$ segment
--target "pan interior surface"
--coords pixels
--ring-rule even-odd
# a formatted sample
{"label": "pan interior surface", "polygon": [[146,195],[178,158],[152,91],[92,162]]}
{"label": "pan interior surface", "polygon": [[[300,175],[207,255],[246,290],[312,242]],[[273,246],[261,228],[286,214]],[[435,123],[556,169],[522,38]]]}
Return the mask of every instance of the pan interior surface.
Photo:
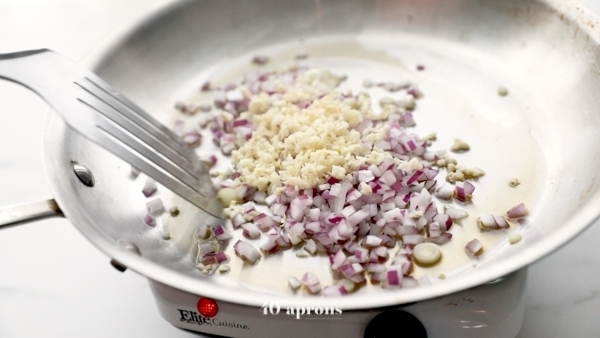
{"label": "pan interior surface", "polygon": [[[100,249],[123,264],[152,279],[183,290],[241,304],[261,306],[267,297],[288,306],[338,306],[345,309],[371,308],[417,301],[472,287],[517,270],[559,247],[589,225],[598,216],[600,157],[590,140],[599,139],[600,127],[595,96],[600,88],[597,60],[598,50],[597,18],[573,2],[514,1],[253,1],[184,1],[170,5],[96,51],[88,65],[112,85],[168,125],[172,125],[173,105],[178,100],[209,100],[197,91],[206,80],[223,84],[239,80],[246,71],[254,69],[250,62],[253,55],[269,55],[273,66],[288,64],[300,52],[307,53],[306,66],[326,69],[349,76],[343,85],[358,92],[364,79],[383,81],[410,80],[416,82],[424,94],[415,112],[417,134],[438,133],[433,149],[447,149],[455,138],[467,140],[472,150],[455,157],[467,165],[481,167],[487,174],[477,181],[473,204],[460,205],[474,215],[478,212],[501,214],[520,201],[526,204],[530,212],[525,221],[513,224],[509,232],[519,232],[524,238],[514,246],[507,243],[508,232],[480,234],[474,216],[454,226],[464,234],[450,244],[455,252],[463,251],[456,263],[417,272],[417,277],[428,275],[431,283],[416,288],[388,291],[375,286],[342,298],[309,297],[289,291],[284,282],[290,274],[299,277],[309,269],[327,277],[330,271],[326,257],[300,261],[288,253],[263,258],[256,267],[245,266],[230,252],[232,273],[207,276],[196,269],[193,234],[203,220],[202,213],[163,189],[159,193],[167,208],[174,204],[185,210],[176,221],[164,215],[156,227],[150,227],[143,222],[146,199],[141,193],[144,177],[131,178],[129,166],[70,130],[54,113],[50,115],[45,135],[47,167],[58,202],[71,222]],[[475,235],[495,245],[479,259],[469,259],[462,248]],[[72,160],[88,167],[98,181],[93,188],[82,186],[71,171]],[[515,177],[523,182],[518,188],[511,188],[507,181]],[[501,98],[497,92],[499,87],[507,87],[510,95]],[[127,249],[132,244],[140,251],[139,255]],[[168,231],[173,239],[164,240],[162,235]],[[416,71],[417,64],[425,66],[425,71]]]}

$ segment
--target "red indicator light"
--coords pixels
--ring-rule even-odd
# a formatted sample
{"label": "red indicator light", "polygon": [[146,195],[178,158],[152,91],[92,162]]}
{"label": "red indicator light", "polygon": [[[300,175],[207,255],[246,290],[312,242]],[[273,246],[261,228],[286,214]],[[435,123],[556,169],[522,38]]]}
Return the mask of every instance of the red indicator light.
{"label": "red indicator light", "polygon": [[197,308],[200,314],[205,317],[211,318],[217,315],[218,311],[218,307],[217,302],[211,299],[202,297],[203,298],[200,298],[197,304]]}

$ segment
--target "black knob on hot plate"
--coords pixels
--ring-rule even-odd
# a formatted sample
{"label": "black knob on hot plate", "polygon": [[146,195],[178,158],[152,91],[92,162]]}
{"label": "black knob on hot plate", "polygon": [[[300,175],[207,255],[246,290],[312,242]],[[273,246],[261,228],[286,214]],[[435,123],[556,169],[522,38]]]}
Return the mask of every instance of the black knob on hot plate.
{"label": "black knob on hot plate", "polygon": [[421,322],[414,316],[408,312],[397,310],[389,310],[381,313],[372,319],[365,329],[364,338],[427,338],[427,333]]}

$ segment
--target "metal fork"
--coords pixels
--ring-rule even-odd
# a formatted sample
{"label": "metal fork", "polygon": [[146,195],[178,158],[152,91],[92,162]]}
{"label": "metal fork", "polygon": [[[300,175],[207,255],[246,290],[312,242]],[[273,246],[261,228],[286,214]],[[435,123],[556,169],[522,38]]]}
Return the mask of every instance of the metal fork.
{"label": "metal fork", "polygon": [[41,49],[0,55],[0,79],[5,79],[21,84],[40,95],[55,111],[59,113],[68,125],[83,136],[111,152],[185,199],[207,212],[217,217],[222,216],[222,207],[219,202],[207,171],[194,152],[178,136],[109,85],[98,76],[65,57],[50,50]]}

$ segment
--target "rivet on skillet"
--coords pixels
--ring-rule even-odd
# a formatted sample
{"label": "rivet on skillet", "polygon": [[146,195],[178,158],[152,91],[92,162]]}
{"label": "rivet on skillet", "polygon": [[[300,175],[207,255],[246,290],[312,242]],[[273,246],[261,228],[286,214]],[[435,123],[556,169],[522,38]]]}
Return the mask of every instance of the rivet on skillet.
{"label": "rivet on skillet", "polygon": [[[123,240],[118,240],[117,242],[124,248],[138,255],[141,255],[141,253],[136,245],[130,242]],[[116,269],[121,272],[124,272],[127,268],[127,267],[117,261],[113,259],[111,259],[110,264]]]}
{"label": "rivet on skillet", "polygon": [[95,183],[95,180],[93,175],[91,171],[86,167],[79,164],[74,164],[73,166],[73,170],[75,174],[81,182],[85,185],[89,187],[93,187]]}

